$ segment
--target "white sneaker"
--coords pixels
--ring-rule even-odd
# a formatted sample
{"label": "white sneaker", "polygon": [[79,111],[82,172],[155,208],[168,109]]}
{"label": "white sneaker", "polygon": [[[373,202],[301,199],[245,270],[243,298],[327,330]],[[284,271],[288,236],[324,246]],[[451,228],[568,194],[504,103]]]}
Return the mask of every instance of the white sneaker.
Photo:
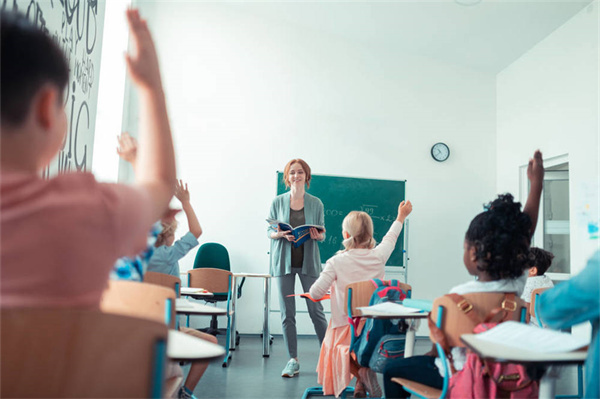
{"label": "white sneaker", "polygon": [[299,368],[300,370],[299,362],[293,358],[291,359],[290,359],[285,367],[282,372],[282,377],[291,378],[299,374]]}

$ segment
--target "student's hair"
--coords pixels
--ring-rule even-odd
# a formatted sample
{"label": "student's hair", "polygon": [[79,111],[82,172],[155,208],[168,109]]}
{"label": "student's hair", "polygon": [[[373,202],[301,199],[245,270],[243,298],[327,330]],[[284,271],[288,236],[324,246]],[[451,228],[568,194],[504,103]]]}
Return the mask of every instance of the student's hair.
{"label": "student's hair", "polygon": [[344,250],[339,252],[342,252],[356,248],[366,248],[370,249],[374,247],[376,243],[373,237],[374,229],[372,219],[366,212],[358,211],[351,211],[344,219],[341,228],[351,236],[343,241]]}
{"label": "student's hair", "polygon": [[43,85],[50,83],[56,86],[60,92],[59,101],[62,101],[63,93],[69,78],[69,67],[64,54],[60,48],[49,35],[33,25],[24,15],[19,13],[2,11],[1,16],[0,30],[1,44],[0,66],[1,76],[0,94],[1,102],[1,124],[17,126],[23,123],[30,109],[32,99]]}
{"label": "student's hair", "polygon": [[487,210],[477,215],[471,222],[465,236],[468,245],[474,246],[478,270],[486,272],[493,280],[517,278],[521,276],[525,270],[530,267],[529,254],[530,231],[532,224],[530,217],[521,211],[521,204],[514,201],[511,194],[503,194],[486,206]]}
{"label": "student's hair", "polygon": [[551,265],[554,255],[550,252],[540,248],[534,247],[530,247],[530,267],[537,267],[537,276],[541,276],[544,275]]}
{"label": "student's hair", "polygon": [[167,238],[168,237],[174,234],[178,226],[178,222],[176,220],[172,220],[172,221],[168,223],[164,222],[161,222],[163,229],[157,236],[157,238],[155,244],[156,248],[166,244]]}
{"label": "student's hair", "polygon": [[289,174],[291,166],[295,163],[300,164],[305,173],[306,184],[308,188],[310,186],[311,174],[311,170],[308,164],[304,160],[297,158],[299,159],[293,159],[289,161],[286,165],[284,169],[283,176],[284,183],[287,189],[290,187],[289,180]]}

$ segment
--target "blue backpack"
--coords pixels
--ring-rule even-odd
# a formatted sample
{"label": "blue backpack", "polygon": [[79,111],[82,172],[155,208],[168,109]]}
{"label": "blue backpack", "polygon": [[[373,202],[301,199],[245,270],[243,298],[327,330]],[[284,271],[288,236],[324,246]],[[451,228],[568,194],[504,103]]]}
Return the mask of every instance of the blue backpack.
{"label": "blue backpack", "polygon": [[[404,320],[397,322],[393,322],[392,320],[367,318],[364,326],[359,336],[355,338],[351,349],[356,355],[358,363],[364,367],[369,367],[376,372],[383,372],[383,366],[387,360],[403,356],[404,350],[405,335],[408,325]],[[372,281],[376,288],[369,302],[369,306],[375,305],[384,302],[400,302],[408,296],[400,287],[397,280],[383,281],[374,278]],[[357,326],[359,321],[353,321]]]}

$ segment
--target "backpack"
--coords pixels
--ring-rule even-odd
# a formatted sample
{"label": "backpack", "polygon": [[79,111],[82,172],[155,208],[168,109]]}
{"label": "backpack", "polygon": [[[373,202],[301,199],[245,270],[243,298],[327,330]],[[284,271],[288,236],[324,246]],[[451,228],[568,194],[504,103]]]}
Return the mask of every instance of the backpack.
{"label": "backpack", "polygon": [[[449,384],[447,397],[451,399],[480,398],[509,398],[514,399],[537,398],[539,393],[538,383],[528,376],[525,366],[520,364],[495,362],[481,359],[474,353],[468,350],[466,361],[462,370],[455,372],[452,362],[452,357],[444,338],[440,337],[440,343],[450,362],[452,373]],[[484,320],[480,320],[473,310],[464,312],[477,324],[473,332],[478,333],[491,329],[499,323],[513,318],[513,314],[516,310],[516,306],[512,307],[509,306],[492,310]],[[456,303],[466,307],[472,305],[463,297],[456,294],[448,294]],[[503,303],[514,302],[515,293],[507,293]],[[436,341],[443,332],[430,321],[430,327],[434,326]]]}
{"label": "backpack", "polygon": [[[402,320],[396,324],[387,319],[378,319],[368,318],[365,323],[360,335],[356,337],[350,350],[355,353],[359,364],[364,367],[369,367],[378,372],[382,372],[384,364],[387,360],[399,357],[404,355],[404,340],[406,331],[408,326],[406,322]],[[406,293],[401,289],[397,280],[383,281],[379,279],[374,279],[370,281],[377,287],[370,298],[369,306],[384,302],[399,302],[406,298]],[[351,323],[357,327],[361,317],[350,319]],[[376,356],[374,356],[374,352],[377,347]],[[371,365],[372,356],[373,360]]]}

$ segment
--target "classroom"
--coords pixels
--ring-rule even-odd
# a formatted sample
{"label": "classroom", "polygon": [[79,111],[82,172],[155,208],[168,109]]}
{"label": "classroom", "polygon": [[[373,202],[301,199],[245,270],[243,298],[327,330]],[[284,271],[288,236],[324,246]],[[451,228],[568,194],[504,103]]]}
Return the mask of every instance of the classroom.
{"label": "classroom", "polygon": [[[140,129],[139,94],[128,73],[124,56],[132,42],[125,16],[126,8],[137,8],[147,23],[156,47],[173,140],[177,178],[188,184],[192,204],[203,231],[198,243],[220,243],[227,249],[233,273],[269,274],[271,249],[265,219],[277,192],[279,174],[291,159],[305,159],[314,175],[406,182],[404,196],[415,207],[403,227],[404,266],[387,264],[384,277],[410,283],[413,297],[431,301],[472,278],[463,263],[463,245],[470,220],[500,193],[510,193],[524,205],[529,193],[527,165],[535,150],[541,150],[546,171],[540,216],[531,244],[555,252],[554,265],[548,275],[557,285],[582,271],[598,247],[600,161],[599,0],[492,0],[300,1],[86,0],[79,1],[15,0],[2,3],[3,10],[16,9],[50,33],[66,53],[70,68],[67,98],[67,136],[60,151],[43,172],[45,178],[76,171],[92,172],[99,182],[134,183],[134,169],[116,153],[117,136],[126,131],[136,138]],[[318,384],[315,368],[319,354],[317,338],[304,299],[296,299],[296,327],[303,361],[301,379],[280,379],[279,371],[288,359],[283,339],[279,296],[272,278],[267,318],[273,341],[270,357],[261,357],[263,325],[263,279],[249,277],[235,306],[236,328],[242,339],[227,368],[214,360],[193,393],[197,397],[301,397],[305,389]],[[416,332],[416,352],[429,350],[429,327],[422,321]],[[187,271],[193,270],[197,248],[179,260],[182,286],[187,285]],[[434,144],[443,142],[449,149],[448,160],[436,161],[432,154]],[[175,240],[187,233],[186,211],[178,213]],[[573,335],[590,338],[591,329],[588,323],[573,327]],[[208,327],[209,317],[192,317],[190,328]],[[330,304],[323,300],[327,320],[331,317]],[[306,291],[295,279],[295,294]],[[219,316],[219,326],[224,328],[228,317]],[[237,378],[243,378],[245,387],[234,387]],[[173,199],[170,207],[181,208],[180,201]],[[574,390],[575,381],[568,381],[565,389]],[[226,337],[218,336],[219,345],[225,346]],[[372,192],[374,205],[381,200]]]}

